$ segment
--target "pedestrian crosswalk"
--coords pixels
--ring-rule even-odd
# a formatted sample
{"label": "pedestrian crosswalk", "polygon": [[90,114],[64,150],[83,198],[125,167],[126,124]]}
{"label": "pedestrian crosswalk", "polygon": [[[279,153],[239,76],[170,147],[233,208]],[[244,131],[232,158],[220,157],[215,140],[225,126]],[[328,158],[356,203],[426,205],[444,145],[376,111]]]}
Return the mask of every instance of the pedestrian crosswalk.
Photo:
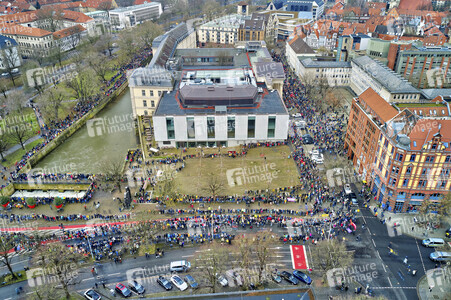
{"label": "pedestrian crosswalk", "polygon": [[33,250],[23,249],[22,249],[18,251],[14,251],[9,254],[9,257],[12,258],[16,257],[25,256],[29,255],[34,252]]}

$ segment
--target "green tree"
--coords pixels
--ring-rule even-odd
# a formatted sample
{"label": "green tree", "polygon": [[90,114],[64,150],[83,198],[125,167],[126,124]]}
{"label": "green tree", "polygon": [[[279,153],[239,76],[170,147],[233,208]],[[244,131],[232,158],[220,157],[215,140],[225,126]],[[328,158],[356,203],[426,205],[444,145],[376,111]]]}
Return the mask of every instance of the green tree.
{"label": "green tree", "polygon": [[164,33],[163,27],[162,26],[151,21],[146,21],[140,25],[135,29],[136,39],[138,43],[140,48],[143,47],[147,48],[151,46],[154,39]]}
{"label": "green tree", "polygon": [[47,89],[40,97],[38,101],[39,106],[44,113],[49,116],[50,119],[57,121],[58,119],[59,109],[61,108],[63,101],[67,96],[65,90],[59,86],[55,86],[55,87]]}

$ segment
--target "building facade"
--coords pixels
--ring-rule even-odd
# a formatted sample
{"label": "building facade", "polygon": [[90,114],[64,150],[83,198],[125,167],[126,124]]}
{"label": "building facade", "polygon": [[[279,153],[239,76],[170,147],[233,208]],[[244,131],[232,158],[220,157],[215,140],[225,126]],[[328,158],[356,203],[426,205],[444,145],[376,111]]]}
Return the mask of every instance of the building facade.
{"label": "building facade", "polygon": [[351,62],[329,61],[319,61],[308,58],[300,60],[299,76],[304,77],[316,79],[320,79],[325,78],[330,86],[349,86],[351,77]]}
{"label": "building facade", "polygon": [[109,12],[110,22],[112,27],[118,30],[126,28],[133,27],[145,21],[152,20],[159,18],[163,12],[161,3],[155,2],[146,3],[127,7],[123,7],[112,10]]}

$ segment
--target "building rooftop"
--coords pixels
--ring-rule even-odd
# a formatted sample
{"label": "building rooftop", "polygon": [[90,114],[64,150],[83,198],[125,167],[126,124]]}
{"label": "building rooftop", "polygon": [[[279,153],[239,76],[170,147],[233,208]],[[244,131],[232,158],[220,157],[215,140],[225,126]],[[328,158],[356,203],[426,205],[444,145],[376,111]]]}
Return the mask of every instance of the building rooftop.
{"label": "building rooftop", "polygon": [[279,62],[256,62],[254,66],[254,70],[256,73],[257,77],[265,77],[275,79],[285,79],[285,74],[283,66],[283,64]]}
{"label": "building rooftop", "polygon": [[[268,91],[265,85],[259,84],[258,87],[263,89],[263,93],[258,93],[257,98],[254,104],[247,107],[227,107],[227,112],[230,114],[286,114],[288,113],[284,104],[279,94],[276,90]],[[172,116],[207,115],[215,115],[215,106],[205,107],[198,107],[184,108],[178,98],[179,90],[175,90],[168,93],[164,93],[162,98],[159,103],[153,116],[163,116],[167,115]]]}
{"label": "building rooftop", "polygon": [[439,131],[442,138],[442,142],[444,142],[446,147],[447,152],[451,150],[449,148],[451,140],[451,120],[446,120],[434,119],[422,118],[424,119],[419,119],[413,128],[409,136],[411,143],[411,150],[420,150],[425,143],[432,141],[432,139]]}
{"label": "building rooftop", "polygon": [[361,95],[357,98],[366,104],[383,122],[387,122],[398,114],[398,111],[394,108],[387,102],[378,94],[371,88],[367,88],[363,93],[359,94]]}
{"label": "building rooftop", "polygon": [[385,66],[382,65],[376,61],[367,56],[359,56],[351,61],[356,64],[366,72],[380,84],[391,93],[419,93],[419,91],[415,88],[403,78]]}
{"label": "building rooftop", "polygon": [[227,15],[223,17],[215,19],[204,24],[199,27],[200,29],[208,27],[234,28],[237,29],[246,21],[244,20],[250,19],[250,16],[245,16],[237,14],[233,14],[231,15]]}
{"label": "building rooftop", "polygon": [[163,87],[172,87],[173,83],[172,78],[173,74],[168,71],[164,68],[157,66],[152,67],[139,68],[129,71],[127,74],[129,86],[133,87],[138,86],[152,86],[157,85]]}
{"label": "building rooftop", "polygon": [[426,99],[433,99],[437,97],[438,96],[443,96],[443,98],[447,99],[451,98],[451,89],[423,89],[422,88],[421,93]]}
{"label": "building rooftop", "polygon": [[117,13],[131,11],[142,9],[153,6],[157,6],[161,4],[158,2],[149,2],[151,3],[146,3],[138,5],[123,7],[117,8],[113,10],[110,11],[110,13]]}
{"label": "building rooftop", "polygon": [[[248,58],[244,49],[226,48],[195,48],[191,49],[177,49],[174,54],[175,57],[217,57],[223,55],[229,56],[233,57],[233,64],[227,67],[233,66],[236,67],[250,67]],[[202,68],[206,68],[203,65]],[[219,66],[214,66],[217,68]]]}
{"label": "building rooftop", "polygon": [[312,60],[311,58],[307,58],[307,59],[300,60],[301,64],[306,68],[351,68],[351,64],[350,62],[336,61],[324,61]]}
{"label": "building rooftop", "polygon": [[298,35],[296,36],[288,42],[288,43],[293,50],[296,54],[315,54],[315,51]]}

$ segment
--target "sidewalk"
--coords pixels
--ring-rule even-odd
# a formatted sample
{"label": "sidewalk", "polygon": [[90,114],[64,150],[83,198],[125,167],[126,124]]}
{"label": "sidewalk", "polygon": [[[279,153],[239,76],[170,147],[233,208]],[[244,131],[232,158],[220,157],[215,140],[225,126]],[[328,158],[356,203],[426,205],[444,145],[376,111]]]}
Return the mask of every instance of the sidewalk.
{"label": "sidewalk", "polygon": [[[433,238],[445,238],[445,231],[449,228],[450,220],[448,220],[442,223],[442,227],[435,229],[431,227],[429,228],[422,224],[428,222],[434,222],[434,218],[433,215],[422,216],[417,213],[395,213],[387,211],[382,212],[382,208],[377,208],[377,219],[385,219],[386,225],[390,235],[391,234],[394,236],[404,234],[413,237],[417,239]],[[375,205],[369,205],[372,214],[375,215],[375,210],[374,212]],[[394,229],[394,224],[397,223],[396,229]]]}
{"label": "sidewalk", "polygon": [[[11,154],[20,149],[21,149],[21,145],[20,144],[16,144],[16,145],[10,148],[4,152],[4,156],[6,157],[7,155]],[[25,140],[24,146],[29,144],[41,138],[41,137],[39,134],[33,137],[32,137],[26,141]]]}
{"label": "sidewalk", "polygon": [[451,292],[450,277],[449,270],[445,269],[436,269],[428,270],[429,273],[421,278],[420,279],[417,284],[417,293],[420,300],[451,299]]}

